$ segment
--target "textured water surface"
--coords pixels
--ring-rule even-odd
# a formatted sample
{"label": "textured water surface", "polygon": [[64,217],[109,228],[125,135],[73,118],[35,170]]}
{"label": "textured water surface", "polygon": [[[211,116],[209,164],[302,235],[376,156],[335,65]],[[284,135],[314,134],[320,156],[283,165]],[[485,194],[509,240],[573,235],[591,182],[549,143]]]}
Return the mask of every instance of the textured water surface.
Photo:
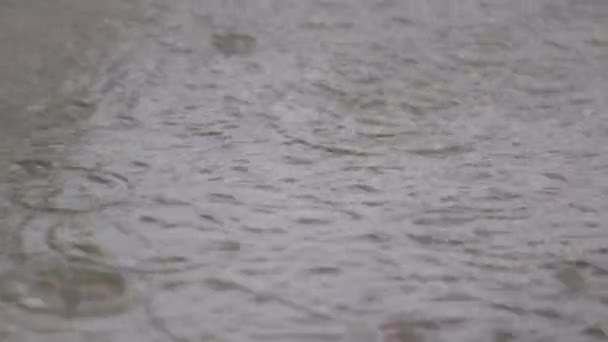
{"label": "textured water surface", "polygon": [[27,270],[30,255],[51,255],[62,260],[115,270],[137,288],[141,297],[129,310],[69,317],[54,312],[32,316],[8,300],[0,329],[9,341],[43,340],[140,341],[391,341],[603,341],[608,330],[608,119],[608,2],[598,0],[480,1],[330,1],[171,1],[149,0],[146,20],[130,29],[139,32],[106,75],[91,118],[79,122],[78,141],[53,154],[35,154],[14,164],[3,190],[3,270]]}

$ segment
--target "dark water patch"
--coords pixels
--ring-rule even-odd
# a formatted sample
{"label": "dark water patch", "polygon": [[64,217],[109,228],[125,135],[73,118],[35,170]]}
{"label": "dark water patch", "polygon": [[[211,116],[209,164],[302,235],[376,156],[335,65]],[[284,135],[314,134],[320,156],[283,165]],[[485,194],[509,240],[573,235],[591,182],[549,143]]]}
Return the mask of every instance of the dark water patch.
{"label": "dark water patch", "polygon": [[165,256],[163,257],[153,257],[149,259],[149,261],[158,264],[167,264],[182,263],[187,261],[187,258],[186,258],[182,256]]}
{"label": "dark water patch", "polygon": [[154,202],[160,205],[167,206],[187,206],[191,205],[190,202],[174,197],[168,195],[164,195],[160,194],[155,196],[154,195],[153,201],[154,199]]}
{"label": "dark water patch", "polygon": [[203,107],[202,105],[194,104],[191,104],[183,106],[183,109],[187,111],[193,111],[197,110],[202,107]]}
{"label": "dark water patch", "polygon": [[567,178],[564,176],[558,173],[554,172],[548,172],[542,174],[549,179],[564,182],[568,182]]}
{"label": "dark water patch", "polygon": [[162,124],[166,126],[170,126],[171,127],[180,125],[180,123],[172,120],[164,120],[163,119]]}
{"label": "dark water patch", "polygon": [[207,197],[211,202],[218,203],[222,203],[238,205],[242,205],[244,203],[239,200],[233,195],[224,193],[211,193],[207,195]]}
{"label": "dark water patch", "polygon": [[578,270],[585,270],[590,271],[592,275],[599,276],[608,277],[608,266],[601,262],[593,260],[593,258],[588,258],[592,260],[579,259],[575,259],[560,263],[559,265],[564,266],[568,265]]}
{"label": "dark water patch", "polygon": [[364,184],[354,184],[349,186],[348,187],[349,190],[360,191],[366,193],[376,193],[380,190],[370,185]]}
{"label": "dark water patch", "polygon": [[457,197],[450,195],[446,196],[445,196],[440,199],[440,202],[445,203],[453,203],[457,201]]}
{"label": "dark water patch", "polygon": [[435,332],[444,329],[452,329],[459,328],[466,320],[459,318],[447,318],[429,319],[416,317],[411,314],[404,314],[402,315],[395,315],[384,320],[378,327],[382,334],[385,342],[419,342],[430,341],[427,337],[426,333]]}
{"label": "dark water patch", "polygon": [[465,265],[471,266],[475,268],[479,269],[483,271],[500,272],[506,273],[507,272],[513,272],[513,271],[510,267],[502,265],[494,264],[487,262],[475,262],[467,261],[469,262],[465,262]]}
{"label": "dark water patch", "polygon": [[339,212],[344,214],[351,219],[357,221],[362,220],[366,217],[364,215],[353,210],[343,209],[339,209]]}
{"label": "dark water patch", "polygon": [[296,138],[292,138],[288,144],[300,144],[316,150],[320,150],[337,156],[353,156],[364,157],[373,156],[374,154],[352,148],[345,147],[341,146],[336,146],[314,143],[308,141],[303,139]]}
{"label": "dark water patch", "polygon": [[276,342],[285,341],[300,341],[304,342],[308,341],[313,342],[335,342],[340,338],[340,334],[333,332],[313,332],[309,331],[293,332],[282,332],[255,333],[251,334],[252,338],[259,341],[278,341]]}
{"label": "dark water patch", "polygon": [[138,218],[143,222],[148,223],[153,223],[157,224],[161,223],[161,220],[152,216],[147,215],[143,215]]}
{"label": "dark water patch", "polygon": [[242,289],[242,287],[238,284],[229,280],[220,278],[212,277],[208,277],[210,278],[205,279],[205,285],[211,289],[213,290],[220,291],[238,291]]}
{"label": "dark water patch", "polygon": [[91,256],[95,258],[103,257],[104,253],[100,246],[93,242],[81,241],[80,242],[76,242],[72,243],[71,247],[89,256]]}
{"label": "dark water patch", "polygon": [[325,82],[321,81],[315,81],[312,85],[319,89],[322,93],[326,95],[330,95],[333,98],[345,98],[349,95],[348,92]]}
{"label": "dark water patch", "polygon": [[526,81],[526,86],[522,90],[530,95],[535,96],[543,96],[545,97],[562,95],[562,94],[571,92],[573,90],[566,86],[561,86],[554,84],[530,84]]}
{"label": "dark water patch", "polygon": [[594,221],[588,221],[588,220],[583,223],[583,225],[587,228],[592,228],[594,229],[599,227],[600,226],[600,222]]}
{"label": "dark water patch", "polygon": [[468,293],[453,291],[432,299],[433,301],[442,302],[469,302],[476,301],[479,299]]}
{"label": "dark water patch", "polygon": [[590,336],[598,339],[602,341],[608,338],[608,328],[601,324],[593,324],[583,329],[581,332],[582,333],[588,336]]}
{"label": "dark water patch", "polygon": [[269,207],[263,206],[265,207],[257,207],[252,210],[257,213],[269,214],[273,214],[276,212],[277,208],[271,206]]}
{"label": "dark water patch", "polygon": [[198,215],[200,216],[199,217],[207,221],[217,224],[221,224],[221,220],[215,217],[213,214],[202,213]]}
{"label": "dark water patch", "polygon": [[269,192],[279,192],[281,189],[278,187],[272,184],[257,184],[253,186],[254,189],[261,190]]}
{"label": "dark water patch", "polygon": [[430,235],[407,234],[407,237],[412,240],[423,245],[442,245],[457,246],[461,246],[465,244],[463,241],[452,239],[445,239],[431,236]]}
{"label": "dark water patch", "polygon": [[386,100],[382,99],[377,99],[372,98],[368,99],[359,99],[358,101],[358,105],[360,109],[367,110],[380,109],[384,108],[387,104]]}
{"label": "dark water patch", "polygon": [[287,164],[296,165],[309,165],[314,164],[315,160],[307,158],[303,158],[294,156],[286,156],[282,158]]}
{"label": "dark water patch", "polygon": [[96,127],[102,129],[117,130],[131,130],[141,125],[140,121],[132,116],[124,114],[116,114],[108,120],[108,122]]}
{"label": "dark water patch", "polygon": [[341,273],[341,269],[339,267],[333,266],[315,266],[317,267],[313,267],[306,269],[307,273],[314,275],[330,275],[337,274]]}
{"label": "dark water patch", "polygon": [[586,204],[578,203],[569,203],[568,206],[581,212],[582,213],[597,213],[598,211],[590,206]]}
{"label": "dark water patch", "polygon": [[381,207],[386,205],[387,203],[386,201],[376,200],[364,200],[366,201],[361,201],[361,204],[367,207]]}
{"label": "dark water patch", "polygon": [[316,195],[312,194],[293,194],[295,195],[291,195],[290,198],[301,200],[316,202],[320,202],[321,200],[321,198]]}
{"label": "dark water patch", "polygon": [[519,316],[523,316],[527,314],[527,310],[522,308],[506,304],[500,303],[493,303],[489,306],[497,310],[509,312]]}
{"label": "dark water patch", "polygon": [[469,216],[443,215],[437,216],[431,216],[416,218],[411,222],[416,225],[429,226],[442,226],[461,225],[476,221],[480,217],[473,216]]}
{"label": "dark water patch", "polygon": [[509,215],[499,215],[496,214],[492,215],[486,215],[482,218],[485,220],[496,221],[517,221],[529,219],[530,215],[529,214],[525,214],[513,215],[515,214]]}
{"label": "dark water patch", "polygon": [[332,22],[325,20],[310,20],[299,26],[304,29],[311,30],[317,30],[321,31],[325,30],[329,31],[336,30],[349,30],[355,25],[351,22]]}
{"label": "dark water patch", "polygon": [[250,34],[231,32],[223,34],[219,33],[214,33],[211,38],[213,46],[219,51],[226,56],[243,55],[251,54],[255,50],[257,42],[255,37]]}
{"label": "dark water patch", "polygon": [[233,166],[231,169],[234,171],[242,173],[248,173],[249,169],[249,167],[245,166]]}
{"label": "dark water patch", "polygon": [[482,69],[497,68],[505,67],[506,65],[505,60],[499,57],[481,56],[477,54],[469,54],[462,53],[458,54],[453,54],[452,57],[457,64],[474,68]]}
{"label": "dark water patch", "polygon": [[356,237],[365,241],[369,241],[375,243],[383,243],[391,241],[392,237],[389,235],[385,233],[378,231],[380,232],[374,232],[366,233],[358,236]]}
{"label": "dark water patch", "polygon": [[196,131],[192,133],[193,136],[206,137],[223,137],[225,136],[224,132],[216,131]]}
{"label": "dark water patch", "polygon": [[415,25],[416,25],[415,21],[409,18],[403,17],[394,17],[390,19],[392,20],[391,21],[401,26],[407,27],[411,27]]}
{"label": "dark water patch", "polygon": [[137,167],[144,168],[149,168],[150,166],[151,165],[147,163],[142,161],[133,161],[132,164],[133,165]]}
{"label": "dark water patch", "polygon": [[380,327],[383,334],[386,337],[385,340],[391,342],[421,342],[425,341],[425,340],[416,325],[408,322],[391,322],[387,323]]}
{"label": "dark water patch", "polygon": [[221,241],[219,244],[219,250],[224,251],[234,252],[242,250],[241,249],[241,244],[239,241],[233,240],[224,240],[226,241]]}
{"label": "dark water patch", "polygon": [[521,194],[495,187],[487,189],[487,190],[485,195],[479,197],[479,200],[484,201],[510,201],[523,198]]}
{"label": "dark water patch", "polygon": [[596,39],[591,39],[586,41],[586,43],[596,47],[600,47],[607,48],[608,46],[608,39],[604,39],[594,38]]}
{"label": "dark water patch", "polygon": [[407,132],[387,133],[371,133],[359,132],[358,134],[364,137],[366,137],[374,139],[386,139],[393,138],[397,137],[401,135],[409,134],[412,132]]}
{"label": "dark water patch", "polygon": [[331,224],[333,220],[324,218],[306,217],[296,218],[295,222],[304,225],[327,225]]}
{"label": "dark water patch", "polygon": [[538,192],[545,195],[549,195],[553,196],[558,195],[562,192],[562,189],[560,187],[546,186],[548,187],[544,187]]}
{"label": "dark water patch", "polygon": [[558,50],[569,52],[573,51],[573,47],[569,46],[568,46],[557,41],[551,40],[544,40],[543,43]]}
{"label": "dark water patch", "polygon": [[258,234],[284,234],[288,232],[284,229],[279,227],[260,227],[249,225],[243,225],[241,229],[246,232],[252,233],[257,235]]}
{"label": "dark water patch", "polygon": [[515,333],[501,329],[498,329],[493,332],[493,342],[508,342],[516,340],[517,336]]}
{"label": "dark water patch", "polygon": [[57,165],[50,161],[41,159],[25,159],[14,162],[20,169],[30,176],[38,176],[47,174],[51,172]]}
{"label": "dark water patch", "polygon": [[525,206],[508,209],[489,207],[477,207],[458,205],[452,205],[448,207],[438,208],[432,208],[425,210],[423,216],[414,220],[414,223],[423,225],[436,224],[440,225],[443,224],[462,224],[479,220],[520,220],[528,218],[531,214],[529,208]]}
{"label": "dark water patch", "polygon": [[464,145],[449,145],[447,146],[431,148],[423,148],[411,149],[407,150],[408,153],[424,157],[435,158],[445,158],[455,156],[457,156],[475,151],[472,146]]}
{"label": "dark water patch", "polygon": [[392,128],[395,126],[389,121],[391,120],[374,117],[359,117],[356,119],[357,123],[364,125],[380,127]]}
{"label": "dark water patch", "polygon": [[533,310],[534,314],[547,319],[554,320],[560,320],[564,319],[564,316],[554,308],[542,308]]}

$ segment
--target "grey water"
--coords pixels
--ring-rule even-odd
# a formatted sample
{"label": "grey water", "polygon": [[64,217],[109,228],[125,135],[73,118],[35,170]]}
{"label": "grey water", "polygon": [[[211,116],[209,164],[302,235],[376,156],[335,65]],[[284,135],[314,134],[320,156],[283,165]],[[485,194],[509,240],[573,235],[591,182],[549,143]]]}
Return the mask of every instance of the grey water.
{"label": "grey water", "polygon": [[218,1],[179,0],[15,2],[0,2],[0,327],[0,341],[33,341],[280,341],[404,342],[437,341],[604,341],[608,333],[608,47],[608,2],[601,0],[459,0],[455,1],[389,0],[296,0]]}

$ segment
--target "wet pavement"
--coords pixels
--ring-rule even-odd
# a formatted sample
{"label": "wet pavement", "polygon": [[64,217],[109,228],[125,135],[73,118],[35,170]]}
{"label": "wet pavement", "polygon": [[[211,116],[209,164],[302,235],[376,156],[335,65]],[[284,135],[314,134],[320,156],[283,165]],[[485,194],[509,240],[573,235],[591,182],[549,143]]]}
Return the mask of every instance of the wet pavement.
{"label": "wet pavement", "polygon": [[144,0],[139,6],[137,20],[126,19],[113,43],[85,97],[70,98],[66,108],[77,108],[84,114],[60,123],[53,137],[35,127],[29,130],[34,143],[2,159],[0,258],[0,341],[345,341],[353,342],[472,341],[603,341],[608,333],[608,104],[608,3],[602,0],[460,1],[267,0],[249,1]]}

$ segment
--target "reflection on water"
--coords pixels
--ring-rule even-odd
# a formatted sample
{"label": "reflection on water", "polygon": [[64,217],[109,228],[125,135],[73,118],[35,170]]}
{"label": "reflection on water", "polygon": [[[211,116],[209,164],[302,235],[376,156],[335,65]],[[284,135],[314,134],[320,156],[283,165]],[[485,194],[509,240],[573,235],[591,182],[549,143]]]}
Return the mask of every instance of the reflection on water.
{"label": "reflection on water", "polygon": [[1,190],[1,294],[0,334],[9,341],[89,339],[93,341],[386,341],[600,341],[606,338],[608,315],[608,237],[602,229],[608,213],[607,106],[603,90],[608,86],[607,4],[599,0],[493,1],[260,1],[181,1],[148,0],[142,8],[147,19],[124,28],[138,33],[103,79],[103,94],[89,107],[93,116],[78,123],[78,142],[66,145],[61,155],[27,154],[8,169]]}

